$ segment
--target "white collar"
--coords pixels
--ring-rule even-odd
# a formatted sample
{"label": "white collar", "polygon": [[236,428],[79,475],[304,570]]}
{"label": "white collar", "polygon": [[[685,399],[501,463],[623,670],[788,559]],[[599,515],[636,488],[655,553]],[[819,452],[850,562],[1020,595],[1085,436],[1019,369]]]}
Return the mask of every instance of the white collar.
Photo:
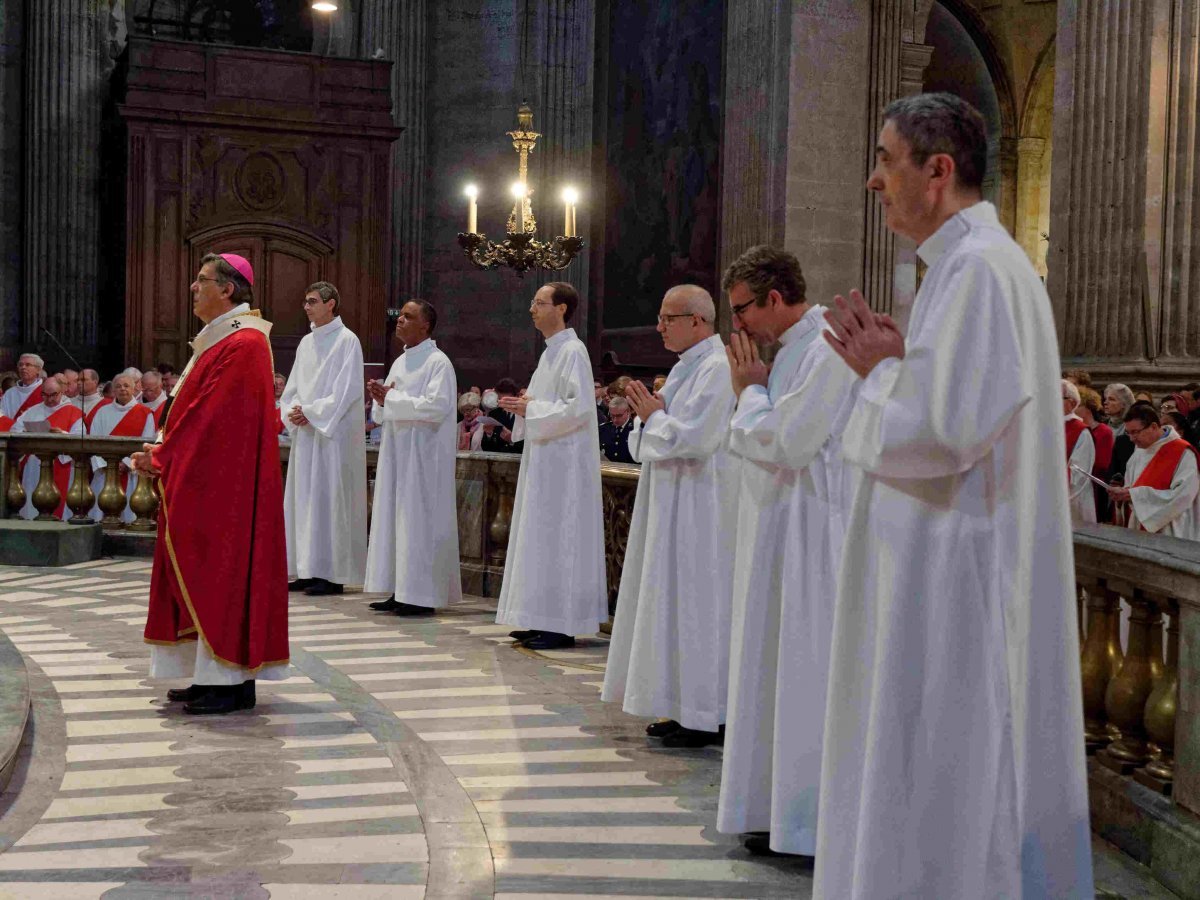
{"label": "white collar", "polygon": [[340,316],[335,316],[331,321],[320,327],[310,323],[311,332],[315,335],[323,335],[330,334],[344,327],[343,323]]}
{"label": "white collar", "polygon": [[995,207],[990,202],[981,201],[959,211],[952,216],[918,247],[917,253],[930,268],[975,227],[998,226],[999,222]]}
{"label": "white collar", "polygon": [[427,338],[413,347],[406,347],[403,351],[403,355],[418,356],[423,356],[437,348],[436,342],[431,338]]}
{"label": "white collar", "polygon": [[708,338],[701,340],[689,348],[679,355],[680,362],[684,363],[688,363],[706,356],[710,353],[723,349],[723,343],[718,335],[713,335]]}
{"label": "white collar", "polygon": [[813,305],[800,319],[781,334],[778,339],[781,344],[786,345],[801,338],[814,329],[824,324],[825,308],[819,305]]}
{"label": "white collar", "polygon": [[250,308],[249,303],[243,303],[220,315],[209,322],[202,328],[197,337],[204,334],[218,324],[226,320],[248,312]]}
{"label": "white collar", "polygon": [[546,347],[555,347],[577,337],[573,328],[568,327],[546,339]]}

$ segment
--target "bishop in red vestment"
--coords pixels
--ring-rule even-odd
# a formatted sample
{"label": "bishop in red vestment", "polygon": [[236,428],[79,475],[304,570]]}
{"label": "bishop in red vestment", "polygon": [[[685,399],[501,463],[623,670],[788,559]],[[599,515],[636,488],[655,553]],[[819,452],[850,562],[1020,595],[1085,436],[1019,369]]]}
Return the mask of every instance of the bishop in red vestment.
{"label": "bishop in red vestment", "polygon": [[206,324],[192,344],[193,355],[173,393],[172,404],[164,417],[161,440],[131,458],[139,473],[158,476],[161,507],[145,640],[152,644],[151,678],[192,677],[191,687],[168,691],[168,700],[185,702],[184,711],[191,714],[220,714],[253,707],[255,678],[279,680],[288,677],[287,578],[283,504],[268,323],[249,307],[254,272],[240,255],[207,255],[191,288],[194,313]]}

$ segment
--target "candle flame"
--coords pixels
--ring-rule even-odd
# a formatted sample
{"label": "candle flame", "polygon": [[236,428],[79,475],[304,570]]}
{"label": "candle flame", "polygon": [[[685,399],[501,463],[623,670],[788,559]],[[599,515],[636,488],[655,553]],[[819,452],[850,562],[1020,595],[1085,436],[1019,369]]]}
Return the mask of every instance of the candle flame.
{"label": "candle flame", "polygon": [[572,205],[578,204],[579,199],[579,194],[578,190],[572,187],[566,187],[562,193],[562,198],[565,203]]}

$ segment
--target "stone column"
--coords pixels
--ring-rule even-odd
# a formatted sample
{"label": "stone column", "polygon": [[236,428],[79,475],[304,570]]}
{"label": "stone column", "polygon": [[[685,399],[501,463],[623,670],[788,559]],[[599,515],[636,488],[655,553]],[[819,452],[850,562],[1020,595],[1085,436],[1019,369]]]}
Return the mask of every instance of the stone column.
{"label": "stone column", "polygon": [[1016,204],[1015,217],[1016,224],[1015,237],[1033,263],[1037,266],[1040,240],[1038,214],[1040,209],[1042,165],[1046,144],[1044,138],[1024,137],[1017,140]]}
{"label": "stone column", "polygon": [[60,0],[27,4],[25,86],[26,90],[23,311],[20,336],[25,343],[46,348],[53,359],[60,356],[43,335],[42,328],[49,328],[81,361],[95,354],[98,332],[98,296],[100,289],[101,114],[108,91],[108,10],[92,0]]}
{"label": "stone column", "polygon": [[[792,30],[792,5],[784,0],[743,0],[726,4],[722,163],[719,256],[722,271],[748,247],[761,243],[778,244],[783,243],[787,194],[787,133],[790,99],[789,76]],[[730,328],[728,305],[717,298],[719,330],[728,335]]]}
{"label": "stone column", "polygon": [[[1151,40],[1155,0],[1059,0],[1057,48],[1049,285],[1065,365],[1081,365],[1126,380],[1155,358],[1153,308],[1146,266],[1147,154],[1150,149],[1151,78],[1155,63]],[[1196,17],[1191,0],[1176,0],[1180,17]],[[1195,76],[1195,54],[1181,74]],[[1190,150],[1195,155],[1194,133]]]}
{"label": "stone column", "polygon": [[383,58],[393,60],[392,89],[395,123],[406,129],[392,148],[392,237],[390,244],[389,306],[397,307],[409,298],[422,296],[422,225],[424,217],[426,76],[426,0],[411,0],[399,4],[392,0],[363,0],[360,10],[361,24],[358,40],[358,56],[369,59],[382,50]]}
{"label": "stone column", "polygon": [[[24,118],[25,12],[23,3],[6,3],[0,6],[0,112],[4,125],[0,130],[0,196],[17,199],[25,189],[23,144],[25,132]],[[14,369],[19,346],[22,301],[23,214],[20,202],[0,203],[0,369]]]}
{"label": "stone column", "polygon": [[[530,183],[540,188],[533,201],[540,240],[551,239],[563,231],[564,206],[560,194],[565,185],[586,187],[591,163],[593,120],[594,25],[595,5],[591,0],[545,0],[525,7],[525,16],[533,12],[536,17],[528,26],[529,47],[517,51],[527,53],[524,70],[528,99],[534,111],[534,129],[542,135],[530,160]],[[529,279],[529,297],[537,285],[552,281],[568,281],[578,290],[582,303],[571,324],[586,343],[593,330],[598,331],[601,323],[588,321],[589,295],[589,254],[585,249],[565,272],[538,272]],[[597,208],[601,198],[584,193],[577,211],[577,231],[587,239],[592,235],[592,210]]]}

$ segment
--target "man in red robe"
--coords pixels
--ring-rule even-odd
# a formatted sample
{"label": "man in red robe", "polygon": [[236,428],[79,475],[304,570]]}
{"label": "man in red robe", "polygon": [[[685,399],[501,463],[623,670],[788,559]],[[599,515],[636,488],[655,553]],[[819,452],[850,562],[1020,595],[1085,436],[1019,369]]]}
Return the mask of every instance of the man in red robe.
{"label": "man in red robe", "polygon": [[[157,431],[152,411],[134,399],[136,383],[132,376],[121,374],[113,379],[114,400],[95,410],[88,432],[93,436],[100,437],[104,436],[142,438],[153,440]],[[133,491],[138,483],[136,474],[131,480],[129,474],[131,459],[127,456],[119,465],[119,477],[122,491],[126,498],[125,508],[120,515],[121,520],[127,523],[135,521],[136,516],[129,506]],[[96,499],[90,514],[92,519],[99,521],[105,516],[99,505],[99,500],[106,478],[106,461],[99,457],[92,457],[92,490]]]}
{"label": "man in red robe", "polygon": [[140,383],[141,393],[140,404],[146,407],[152,414],[156,429],[160,428],[162,417],[166,407],[167,395],[163,388],[163,380],[161,374],[154,370],[148,370],[143,375]]}
{"label": "man in red robe", "polygon": [[[82,414],[78,407],[69,403],[58,378],[53,376],[45,379],[35,393],[42,400],[19,414],[11,429],[15,434],[37,430],[54,434],[83,434]],[[20,462],[22,481],[27,500],[20,513],[21,517],[32,520],[40,514],[33,505],[33,494],[40,478],[41,462],[35,455],[25,455]],[[54,518],[66,519],[71,515],[64,505],[73,474],[73,463],[70,455],[58,455],[53,461],[53,479],[59,491],[60,502],[53,514]],[[35,429],[35,423],[46,423]]]}
{"label": "man in red robe", "polygon": [[33,353],[25,353],[20,356],[17,365],[18,383],[5,392],[0,401],[0,413],[14,421],[18,419],[23,413],[42,402],[41,382],[44,363],[41,357]]}
{"label": "man in red robe", "polygon": [[192,343],[193,354],[175,390],[159,441],[131,457],[138,474],[158,476],[161,502],[145,640],[152,645],[150,678],[192,678],[190,687],[167,692],[169,701],[185,701],[188,714],[222,714],[255,706],[254,679],[282,680],[288,676],[287,575],[282,489],[269,336],[271,326],[250,308],[254,275],[248,260],[233,254],[206,255],[191,289],[194,313],[206,324]]}

